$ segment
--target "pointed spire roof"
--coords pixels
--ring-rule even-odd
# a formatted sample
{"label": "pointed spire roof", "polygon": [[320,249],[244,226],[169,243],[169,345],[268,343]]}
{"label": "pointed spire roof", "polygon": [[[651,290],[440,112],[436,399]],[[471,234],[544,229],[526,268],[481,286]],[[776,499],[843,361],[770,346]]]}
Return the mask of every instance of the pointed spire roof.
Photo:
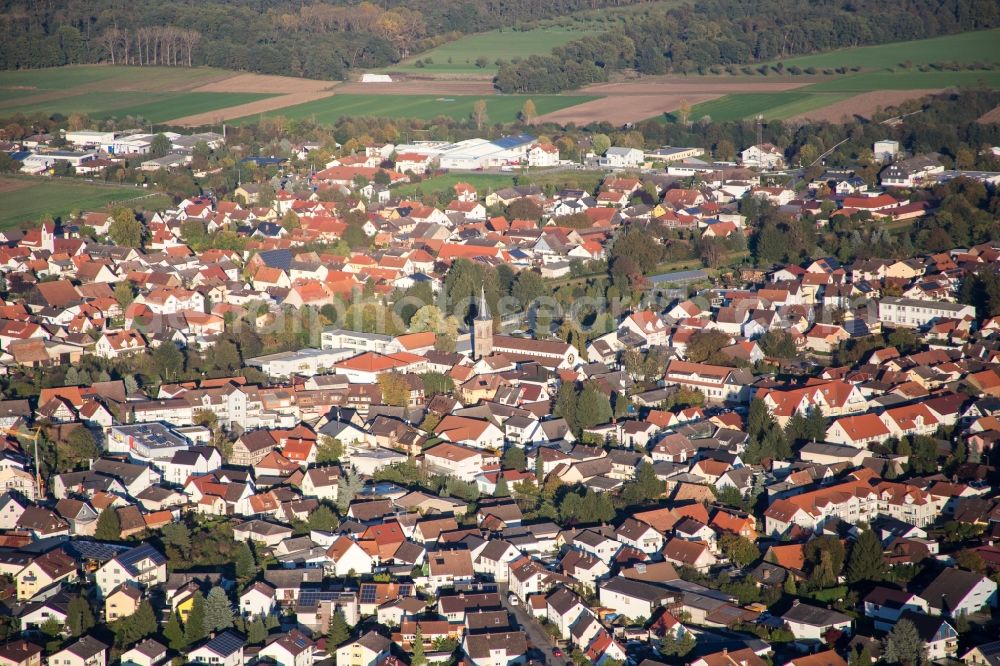
{"label": "pointed spire roof", "polygon": [[476,320],[483,321],[489,320],[492,321],[492,316],[485,298],[485,290],[484,285],[481,288],[481,296],[479,301],[478,312]]}

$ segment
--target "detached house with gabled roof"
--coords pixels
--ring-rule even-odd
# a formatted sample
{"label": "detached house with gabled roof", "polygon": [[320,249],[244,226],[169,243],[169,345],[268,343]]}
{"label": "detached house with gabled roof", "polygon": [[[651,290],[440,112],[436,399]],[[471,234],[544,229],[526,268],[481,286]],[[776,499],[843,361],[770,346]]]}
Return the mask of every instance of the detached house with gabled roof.
{"label": "detached house with gabled roof", "polygon": [[106,332],[99,338],[94,348],[96,356],[107,359],[114,359],[143,352],[147,347],[147,342],[138,330],[131,329],[119,330],[121,331]]}
{"label": "detached house with gabled roof", "polygon": [[147,542],[139,546],[127,550],[117,555],[99,568],[95,574],[95,580],[99,594],[105,595],[115,588],[125,583],[131,583],[143,588],[150,587],[166,581],[167,577],[166,564],[167,558]]}

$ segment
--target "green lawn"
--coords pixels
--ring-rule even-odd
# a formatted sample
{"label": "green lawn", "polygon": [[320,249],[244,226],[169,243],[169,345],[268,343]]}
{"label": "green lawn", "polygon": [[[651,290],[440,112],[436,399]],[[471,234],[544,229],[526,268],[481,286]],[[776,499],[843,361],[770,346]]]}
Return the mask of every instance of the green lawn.
{"label": "green lawn", "polygon": [[[75,210],[85,211],[102,209],[110,203],[144,196],[150,194],[148,190],[132,187],[106,186],[68,180],[21,177],[5,177],[0,180],[0,230],[28,226],[47,216],[62,217]],[[170,203],[163,195],[156,195],[128,205],[153,209],[164,207]]]}
{"label": "green lawn", "polygon": [[0,114],[7,115],[18,113],[29,114],[39,112],[50,114],[59,113],[66,115],[76,112],[86,113],[95,118],[140,116],[151,122],[158,123],[192,114],[201,113],[267,98],[273,96],[268,94],[244,93],[173,92],[161,93],[131,92],[112,92],[106,93],[87,92],[40,102],[1,107]]}
{"label": "green lawn", "polygon": [[955,87],[977,87],[983,84],[991,88],[1000,88],[1000,70],[992,71],[935,71],[921,72],[917,70],[897,70],[893,72],[886,71],[866,72],[822,82],[800,90],[807,92],[865,92],[883,90],[904,90],[935,89]]}
{"label": "green lawn", "polygon": [[1000,38],[1000,28],[904,42],[846,49],[782,60],[785,66],[814,67],[819,69],[858,66],[868,69],[883,69],[897,66],[907,61],[915,65],[939,62],[959,62],[964,63],[987,62],[1000,62],[1000,50],[996,47]]}
{"label": "green lawn", "polygon": [[[368,95],[344,94],[280,109],[266,114],[272,116],[280,116],[290,119],[308,119],[323,124],[332,124],[343,116],[433,119],[438,116],[446,116],[455,119],[470,118],[475,102],[480,99],[486,100],[489,122],[510,122],[515,121],[526,99],[533,99],[538,115],[547,113],[595,99],[592,95],[543,95],[521,96],[492,95],[480,96],[394,95]],[[235,120],[235,123],[257,120],[257,116]]]}
{"label": "green lawn", "polygon": [[410,196],[418,192],[422,194],[435,194],[441,192],[453,192],[453,186],[457,183],[462,182],[467,183],[475,187],[481,196],[487,193],[513,185],[513,176],[506,174],[492,174],[480,173],[458,174],[450,173],[431,177],[421,182],[408,184],[393,188],[393,192],[400,196]]}
{"label": "green lawn", "polygon": [[[555,27],[518,31],[507,29],[469,35],[414,56],[399,65],[386,68],[391,71],[405,71],[435,73],[462,73],[479,72],[485,74],[495,73],[497,69],[495,62],[499,59],[509,60],[515,57],[525,57],[537,54],[548,54],[553,48],[592,33],[588,31]],[[480,69],[475,63],[478,57],[486,57],[487,65]],[[414,64],[418,59],[427,62],[429,58],[432,62],[421,68]]]}
{"label": "green lawn", "polygon": [[419,190],[421,194],[432,194],[446,191],[451,192],[454,185],[459,182],[465,182],[474,186],[481,195],[514,185],[514,175],[520,184],[532,184],[542,187],[549,185],[556,188],[577,188],[593,191],[604,176],[604,172],[596,171],[531,170],[524,173],[503,174],[487,173],[450,173],[431,177],[419,183],[407,184],[392,189],[394,193],[401,196],[411,196]]}

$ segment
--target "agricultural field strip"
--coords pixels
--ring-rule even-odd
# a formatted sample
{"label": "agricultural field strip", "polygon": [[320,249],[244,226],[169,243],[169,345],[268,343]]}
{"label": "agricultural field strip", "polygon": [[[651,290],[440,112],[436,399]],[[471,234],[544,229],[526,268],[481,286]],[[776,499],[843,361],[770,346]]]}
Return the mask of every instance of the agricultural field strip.
{"label": "agricultural field strip", "polygon": [[[381,95],[334,95],[327,98],[272,111],[263,115],[278,115],[292,119],[307,119],[315,117],[317,122],[332,122],[345,115],[363,115],[394,118],[411,117],[430,120],[439,115],[460,119],[469,115],[476,100],[484,98],[491,121],[513,120],[527,99],[533,99],[540,114],[594,100],[593,96],[578,95],[488,96],[404,95],[395,96]],[[236,119],[236,123],[252,121],[259,116],[249,116]]]}

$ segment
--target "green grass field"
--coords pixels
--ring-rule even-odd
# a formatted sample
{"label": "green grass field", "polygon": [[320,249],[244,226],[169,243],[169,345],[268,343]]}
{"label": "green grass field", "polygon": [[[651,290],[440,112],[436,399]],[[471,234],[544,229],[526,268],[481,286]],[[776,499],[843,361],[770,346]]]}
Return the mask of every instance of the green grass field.
{"label": "green grass field", "polygon": [[915,65],[942,62],[974,63],[979,62],[1000,62],[1000,50],[996,47],[1000,38],[1000,29],[971,32],[926,39],[839,50],[783,60],[784,66],[814,67],[818,69],[859,66],[868,69],[881,69],[896,67],[907,61]]}
{"label": "green grass field", "polygon": [[481,196],[487,193],[513,185],[513,176],[506,174],[496,174],[480,173],[458,174],[449,173],[442,175],[430,177],[418,183],[412,183],[393,188],[393,193],[402,196],[410,196],[416,194],[419,190],[420,194],[435,194],[441,192],[453,192],[454,185],[460,182],[467,183],[475,187]]}
{"label": "green grass field", "polygon": [[[538,54],[548,54],[553,48],[594,32],[555,27],[518,31],[508,29],[469,35],[409,58],[399,65],[386,68],[391,71],[406,71],[432,73],[472,73],[493,74],[497,69],[495,63],[497,59],[509,60],[515,57],[525,57]],[[474,62],[480,57],[486,57],[487,65],[480,69]],[[418,60],[424,61],[425,67],[417,67],[414,63]],[[426,65],[429,58],[432,62]]]}
{"label": "green grass field", "polygon": [[[32,70],[0,71],[0,88],[19,87],[28,87],[40,90],[61,90],[99,83],[112,89],[124,89],[130,87],[143,90],[159,89],[172,90],[193,86],[234,74],[230,71],[207,67],[149,67],[94,65],[72,65]],[[155,80],[155,87],[149,84]]]}
{"label": "green grass field", "polygon": [[38,112],[49,114],[59,113],[66,115],[76,112],[86,113],[94,118],[140,116],[151,122],[158,123],[188,115],[211,111],[270,97],[270,94],[242,93],[172,92],[159,93],[137,92],[87,92],[39,102],[0,107],[0,115],[10,115],[16,113],[32,114]]}
{"label": "green grass field", "polygon": [[[485,99],[490,122],[513,122],[528,98],[533,99],[538,115],[547,113],[595,99],[593,96],[549,95],[515,96],[498,95],[476,96],[395,95],[368,95],[344,94],[281,109],[266,114],[291,119],[308,119],[320,123],[333,123],[343,116],[360,116],[394,118],[414,118],[431,120],[440,115],[460,120],[471,116],[475,101]],[[235,123],[257,120],[257,116],[235,120]]]}
{"label": "green grass field", "polygon": [[[75,210],[100,210],[110,203],[132,199],[150,194],[148,190],[131,187],[107,186],[69,180],[22,177],[2,177],[0,181],[0,229],[26,227],[47,216],[62,217]],[[139,208],[157,209],[167,206],[170,202],[165,195],[157,194],[128,205]]]}
{"label": "green grass field", "polygon": [[767,93],[744,93],[728,95],[693,106],[690,115],[690,120],[699,120],[706,116],[717,122],[734,121],[750,118],[758,114],[767,114],[771,109],[787,107],[794,105],[807,105],[813,101],[813,95],[796,91]]}
{"label": "green grass field", "polygon": [[886,71],[866,72],[825,81],[800,90],[808,92],[865,92],[883,90],[906,90],[937,89],[957,87],[976,87],[983,85],[992,88],[1000,88],[1000,70],[990,71],[934,71],[922,72],[915,70],[897,70],[892,72]]}

